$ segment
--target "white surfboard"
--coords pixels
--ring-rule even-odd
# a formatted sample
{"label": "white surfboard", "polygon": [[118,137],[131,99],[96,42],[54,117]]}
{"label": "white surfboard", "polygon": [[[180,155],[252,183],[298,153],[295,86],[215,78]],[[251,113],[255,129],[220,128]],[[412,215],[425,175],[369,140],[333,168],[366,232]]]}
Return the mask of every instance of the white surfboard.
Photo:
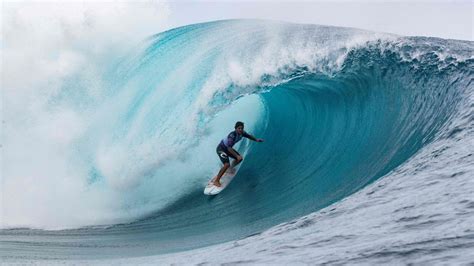
{"label": "white surfboard", "polygon": [[216,187],[213,183],[213,181],[215,177],[211,178],[204,190],[204,194],[207,195],[216,195],[225,189],[229,184],[235,176],[238,171],[238,167],[233,174],[228,173],[229,169],[220,179],[221,187]]}

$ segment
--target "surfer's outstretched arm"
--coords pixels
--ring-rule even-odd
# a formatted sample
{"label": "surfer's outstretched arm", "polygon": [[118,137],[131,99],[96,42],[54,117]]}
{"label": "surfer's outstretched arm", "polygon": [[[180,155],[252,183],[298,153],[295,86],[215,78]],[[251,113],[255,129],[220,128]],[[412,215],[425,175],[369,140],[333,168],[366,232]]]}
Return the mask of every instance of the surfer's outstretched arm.
{"label": "surfer's outstretched arm", "polygon": [[265,141],[263,139],[259,139],[255,137],[252,135],[251,135],[244,131],[242,135],[244,137],[257,142],[261,142]]}

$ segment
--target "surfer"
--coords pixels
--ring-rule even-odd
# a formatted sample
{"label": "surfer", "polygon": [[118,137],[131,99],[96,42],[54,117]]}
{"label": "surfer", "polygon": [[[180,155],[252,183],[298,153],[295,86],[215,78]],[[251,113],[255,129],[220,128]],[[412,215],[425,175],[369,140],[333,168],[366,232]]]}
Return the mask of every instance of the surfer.
{"label": "surfer", "polygon": [[[221,186],[220,181],[221,178],[228,169],[231,173],[235,173],[235,168],[243,159],[241,155],[232,147],[244,137],[257,142],[263,142],[263,139],[258,139],[244,131],[244,123],[239,121],[235,123],[235,130],[229,133],[227,137],[222,140],[217,147],[216,151],[220,159],[224,165],[220,170],[218,174],[215,178],[213,182],[215,186],[219,187]],[[231,166],[230,164],[229,157],[234,159]]]}

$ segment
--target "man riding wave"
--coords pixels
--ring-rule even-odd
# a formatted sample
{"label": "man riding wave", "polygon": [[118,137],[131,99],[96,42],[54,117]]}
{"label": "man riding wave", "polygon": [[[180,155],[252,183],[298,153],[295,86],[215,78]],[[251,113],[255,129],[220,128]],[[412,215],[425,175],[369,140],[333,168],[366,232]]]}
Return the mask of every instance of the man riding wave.
{"label": "man riding wave", "polygon": [[[263,142],[263,139],[258,139],[244,131],[244,123],[239,121],[235,123],[235,130],[229,133],[227,137],[222,140],[217,147],[216,151],[221,161],[224,165],[220,170],[217,176],[214,178],[213,183],[215,186],[220,187],[221,186],[220,181],[221,178],[228,169],[231,173],[235,173],[235,168],[243,159],[241,155],[232,147],[244,137],[257,142]],[[234,159],[231,166],[230,163],[229,156]]]}

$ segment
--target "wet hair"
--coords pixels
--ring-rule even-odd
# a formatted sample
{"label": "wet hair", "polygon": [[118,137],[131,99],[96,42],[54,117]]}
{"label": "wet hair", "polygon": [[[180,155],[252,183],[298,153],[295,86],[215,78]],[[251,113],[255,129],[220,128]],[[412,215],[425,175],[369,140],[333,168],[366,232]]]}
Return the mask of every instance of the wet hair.
{"label": "wet hair", "polygon": [[240,121],[236,122],[234,129],[235,127],[235,129],[239,127],[240,126],[244,127],[244,123]]}

